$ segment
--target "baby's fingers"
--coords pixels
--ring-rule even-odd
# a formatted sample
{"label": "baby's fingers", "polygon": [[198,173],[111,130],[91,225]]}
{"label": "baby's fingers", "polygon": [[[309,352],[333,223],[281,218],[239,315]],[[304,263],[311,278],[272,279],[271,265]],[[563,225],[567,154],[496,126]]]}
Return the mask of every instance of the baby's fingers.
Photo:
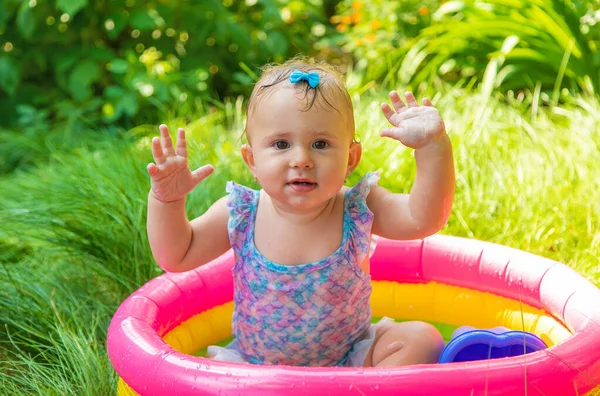
{"label": "baby's fingers", "polygon": [[389,96],[396,111],[396,112],[400,112],[402,109],[406,107],[405,104],[400,97],[400,96],[397,91],[391,91],[389,95]]}
{"label": "baby's fingers", "polygon": [[194,181],[194,185],[196,185],[199,183],[211,174],[213,173],[214,169],[212,165],[205,165],[201,167],[192,172],[192,177]]}
{"label": "baby's fingers", "polygon": [[176,154],[179,156],[186,158],[187,158],[188,151],[187,153],[187,147],[185,135],[185,131],[183,128],[179,128],[178,133],[176,145]]}
{"label": "baby's fingers", "polygon": [[154,176],[159,173],[159,169],[157,165],[153,163],[149,163],[147,166],[147,170],[150,176]]}
{"label": "baby's fingers", "polygon": [[426,106],[433,107],[433,105],[429,98],[424,98],[423,101],[423,105]]}
{"label": "baby's fingers", "polygon": [[161,124],[159,127],[161,139],[161,144],[163,152],[166,156],[171,156],[175,155],[175,150],[173,149],[173,145],[169,132],[168,128],[165,124]]}
{"label": "baby's fingers", "polygon": [[387,137],[399,140],[399,136],[401,135],[403,131],[403,127],[401,125],[400,127],[394,128],[386,128],[381,131],[380,134],[381,137]]}
{"label": "baby's fingers", "polygon": [[415,97],[412,92],[406,92],[405,95],[406,100],[408,108],[409,107],[419,107],[418,103]]}
{"label": "baby's fingers", "polygon": [[152,154],[155,162],[159,165],[164,163],[166,159],[166,157],[161,146],[160,138],[156,137],[155,136],[152,140]]}
{"label": "baby's fingers", "polygon": [[381,109],[383,113],[387,120],[391,123],[391,117],[395,114],[396,114],[387,103],[382,103],[381,105]]}

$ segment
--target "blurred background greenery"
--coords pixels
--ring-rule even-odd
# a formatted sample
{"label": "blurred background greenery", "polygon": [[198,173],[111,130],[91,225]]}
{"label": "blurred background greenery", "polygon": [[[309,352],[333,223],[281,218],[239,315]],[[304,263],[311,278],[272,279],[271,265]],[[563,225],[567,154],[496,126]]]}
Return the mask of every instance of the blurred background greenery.
{"label": "blurred background greenery", "polygon": [[392,88],[430,96],[443,115],[454,146],[457,180],[455,206],[444,233],[504,244],[566,263],[598,286],[600,282],[600,96],[600,0],[441,0],[200,0],[0,0],[0,395],[107,395],[115,390],[116,376],[106,356],[105,341],[107,325],[119,304],[134,290],[160,272],[150,253],[145,232],[146,195],[149,189],[145,166],[150,160],[150,137],[164,121],[173,129],[184,125],[190,136],[191,167],[211,162],[217,169],[188,199],[188,216],[197,216],[224,193],[225,182],[232,179],[255,187],[238,154],[247,98],[262,64],[282,61],[299,53],[340,66],[355,105],[357,131],[365,148],[359,171],[348,180],[351,185],[365,172],[382,167],[381,184],[396,192],[410,192],[415,170],[411,151],[377,136],[385,124],[378,107]]}
{"label": "blurred background greenery", "polygon": [[[556,0],[510,1],[360,0],[205,0],[196,2],[181,0],[144,1],[128,0],[4,0],[0,5],[0,128],[37,141],[51,140],[55,130],[69,130],[76,136],[89,135],[92,131],[117,135],[137,125],[148,123],[156,124],[167,115],[187,117],[250,91],[259,67],[269,62],[278,62],[299,53],[326,60],[351,73],[349,88],[361,92],[376,85],[386,89],[400,86],[418,91],[445,82],[467,87],[483,86],[488,91],[534,92],[546,102],[558,103],[567,99],[569,93],[597,94],[599,87],[599,0],[578,1]],[[1,158],[0,171],[5,172],[30,159],[31,149],[22,148]]]}

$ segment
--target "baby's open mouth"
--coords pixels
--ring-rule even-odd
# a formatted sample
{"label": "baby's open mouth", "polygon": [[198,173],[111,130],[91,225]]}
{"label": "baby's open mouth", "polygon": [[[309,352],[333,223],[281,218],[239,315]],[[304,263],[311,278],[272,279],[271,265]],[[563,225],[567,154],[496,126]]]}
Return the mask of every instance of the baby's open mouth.
{"label": "baby's open mouth", "polygon": [[289,184],[300,185],[315,185],[316,183],[309,182],[307,181],[294,181]]}
{"label": "baby's open mouth", "polygon": [[292,180],[292,181],[287,184],[291,187],[291,188],[297,192],[309,192],[315,189],[318,183],[314,183],[308,180]]}

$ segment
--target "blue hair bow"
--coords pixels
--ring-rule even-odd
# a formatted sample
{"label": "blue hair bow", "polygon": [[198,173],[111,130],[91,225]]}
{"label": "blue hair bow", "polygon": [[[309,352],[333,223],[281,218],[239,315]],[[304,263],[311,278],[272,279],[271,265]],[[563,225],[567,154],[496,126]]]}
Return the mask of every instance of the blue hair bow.
{"label": "blue hair bow", "polygon": [[320,77],[318,73],[314,72],[309,73],[305,73],[297,69],[290,74],[290,83],[294,84],[302,80],[306,80],[310,87],[314,89],[318,86],[320,81]]}

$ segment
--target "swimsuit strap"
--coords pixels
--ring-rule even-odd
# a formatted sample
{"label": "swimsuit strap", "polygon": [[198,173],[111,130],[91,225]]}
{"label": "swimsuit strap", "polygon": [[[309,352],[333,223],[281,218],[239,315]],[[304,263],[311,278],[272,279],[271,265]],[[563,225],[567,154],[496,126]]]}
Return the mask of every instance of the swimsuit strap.
{"label": "swimsuit strap", "polygon": [[376,185],[379,179],[379,172],[367,173],[354,187],[347,191],[345,202],[344,228],[349,230],[350,234],[349,243],[348,247],[353,255],[358,265],[362,262],[369,251],[371,231],[374,216],[367,206],[367,197],[370,191],[371,185]]}
{"label": "swimsuit strap", "polygon": [[249,188],[231,181],[226,184],[226,190],[229,194],[227,201],[227,207],[229,210],[229,218],[228,223],[229,237],[231,246],[235,252],[239,252],[247,246],[246,239],[249,234],[248,226],[251,222],[251,216],[253,212],[253,207],[256,203],[258,199],[258,191]]}

